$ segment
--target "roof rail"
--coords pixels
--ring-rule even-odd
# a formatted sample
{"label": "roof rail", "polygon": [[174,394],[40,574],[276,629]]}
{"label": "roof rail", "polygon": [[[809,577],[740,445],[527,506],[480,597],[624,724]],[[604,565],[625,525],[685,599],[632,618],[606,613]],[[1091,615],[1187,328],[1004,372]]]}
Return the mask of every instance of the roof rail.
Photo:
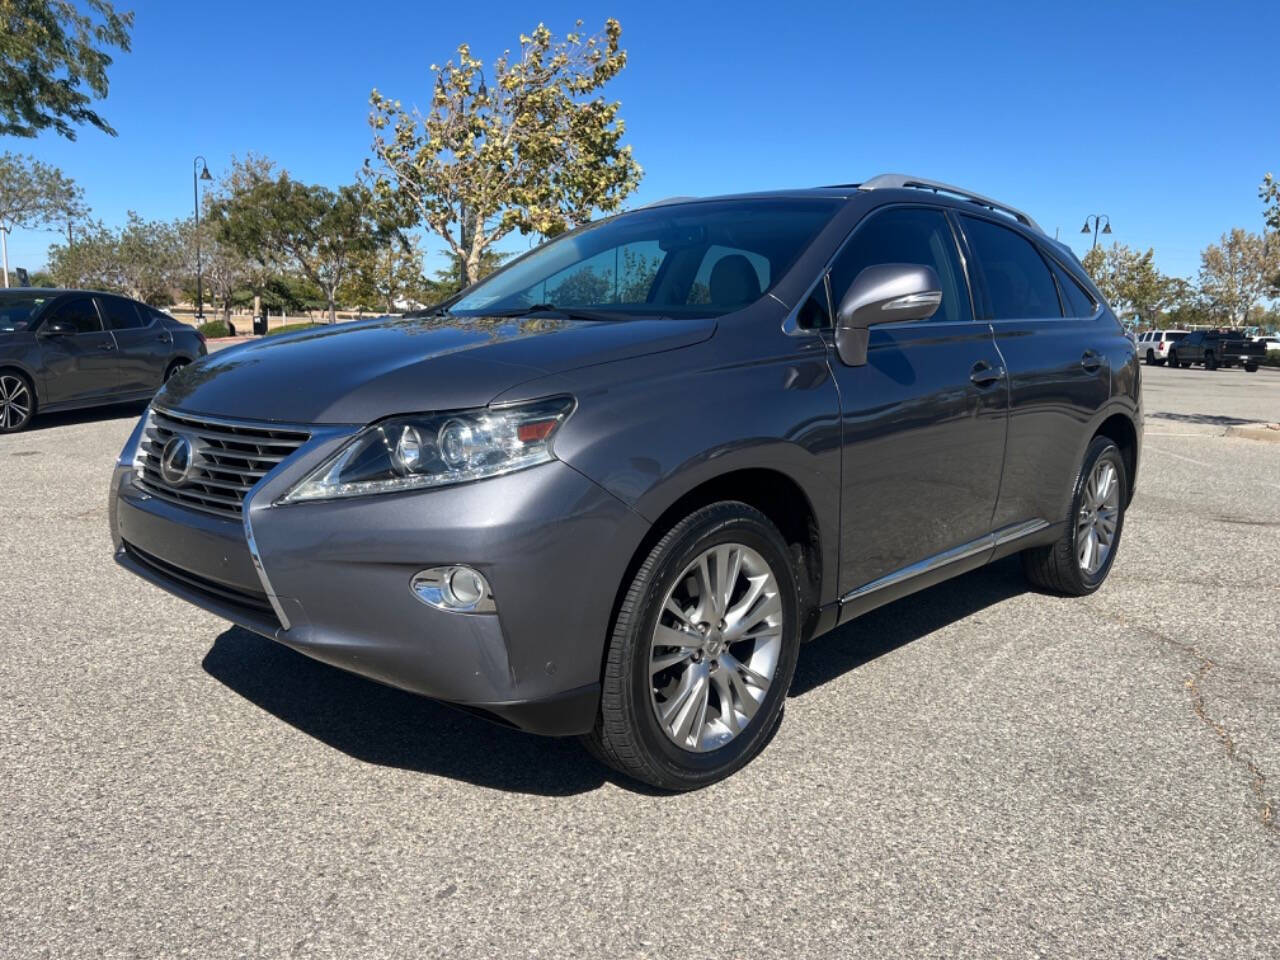
{"label": "roof rail", "polygon": [[637,209],[644,209],[694,201],[700,198],[694,196],[676,195],[659,199],[643,205]]}
{"label": "roof rail", "polygon": [[1017,209],[966,189],[940,182],[899,174],[881,174],[858,185],[858,189],[865,191],[883,189],[916,188],[954,195],[991,210],[1005,213],[1013,217],[1022,224],[1044,235],[1043,229],[1027,214]]}

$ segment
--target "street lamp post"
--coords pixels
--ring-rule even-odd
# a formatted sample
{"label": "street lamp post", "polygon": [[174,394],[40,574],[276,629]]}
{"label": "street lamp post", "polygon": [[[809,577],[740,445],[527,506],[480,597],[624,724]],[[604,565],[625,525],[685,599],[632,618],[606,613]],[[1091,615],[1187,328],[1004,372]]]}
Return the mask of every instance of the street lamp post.
{"label": "street lamp post", "polygon": [[1108,215],[1103,214],[1092,214],[1087,217],[1081,232],[1085,234],[1093,233],[1093,240],[1092,247],[1096,248],[1099,229],[1099,225],[1103,225],[1101,232],[1105,235],[1110,235],[1112,231]]}
{"label": "street lamp post", "polygon": [[206,159],[199,155],[194,158],[193,165],[193,188],[196,250],[197,258],[197,293],[196,316],[198,321],[203,321],[202,268],[200,243],[199,196],[198,184],[200,180],[208,181],[213,180],[207,168]]}

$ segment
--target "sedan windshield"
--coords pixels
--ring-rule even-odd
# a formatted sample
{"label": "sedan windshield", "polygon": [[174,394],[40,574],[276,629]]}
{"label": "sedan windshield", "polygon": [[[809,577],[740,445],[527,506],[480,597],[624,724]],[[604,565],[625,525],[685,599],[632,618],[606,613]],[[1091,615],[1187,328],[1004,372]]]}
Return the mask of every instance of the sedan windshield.
{"label": "sedan windshield", "polygon": [[51,297],[47,295],[37,295],[26,293],[0,293],[0,332],[15,332],[29,329],[32,318]]}
{"label": "sedan windshield", "polygon": [[470,316],[542,311],[593,312],[600,318],[637,315],[718,316],[749,305],[773,288],[840,205],[836,199],[804,197],[676,203],[643,209],[596,223],[543,245],[470,290],[449,308],[450,313]]}

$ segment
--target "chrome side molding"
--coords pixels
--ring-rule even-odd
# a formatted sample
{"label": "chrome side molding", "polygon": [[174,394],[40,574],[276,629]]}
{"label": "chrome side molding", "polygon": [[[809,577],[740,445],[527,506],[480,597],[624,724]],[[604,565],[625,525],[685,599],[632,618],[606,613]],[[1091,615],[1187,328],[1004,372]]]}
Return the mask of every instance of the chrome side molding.
{"label": "chrome side molding", "polygon": [[261,485],[262,481],[245,494],[242,507],[243,524],[248,548],[256,573],[273,610],[285,631],[291,630],[291,623],[282,606],[265,570],[253,532],[251,521],[251,512],[252,502]]}
{"label": "chrome side molding", "polygon": [[867,595],[921,576],[930,572],[1039,532],[1049,527],[1049,522],[1039,518],[1007,526],[969,542],[939,553],[876,579],[851,591],[840,598],[841,605]]}

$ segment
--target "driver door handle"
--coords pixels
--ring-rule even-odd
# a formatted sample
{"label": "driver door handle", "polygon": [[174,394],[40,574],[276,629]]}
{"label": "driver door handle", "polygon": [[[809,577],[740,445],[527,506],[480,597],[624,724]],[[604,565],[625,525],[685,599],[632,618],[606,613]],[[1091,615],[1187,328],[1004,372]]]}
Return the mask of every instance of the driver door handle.
{"label": "driver door handle", "polygon": [[1000,367],[992,367],[984,361],[978,361],[973,367],[969,379],[978,386],[987,386],[1001,379],[1004,375],[1004,369]]}

